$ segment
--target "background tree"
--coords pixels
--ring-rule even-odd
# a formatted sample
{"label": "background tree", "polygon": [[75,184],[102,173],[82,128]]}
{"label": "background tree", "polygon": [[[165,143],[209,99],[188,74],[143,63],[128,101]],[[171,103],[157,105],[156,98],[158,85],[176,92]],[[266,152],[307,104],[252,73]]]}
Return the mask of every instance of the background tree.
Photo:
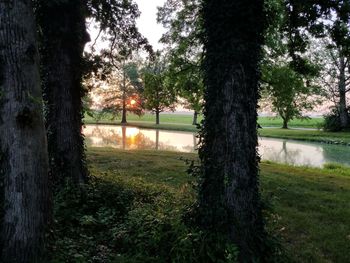
{"label": "background tree", "polygon": [[167,75],[166,79],[169,86],[173,88],[177,97],[184,99],[183,105],[188,109],[194,111],[193,121],[193,125],[198,125],[198,115],[202,112],[204,87],[201,66],[201,59],[191,62],[186,59],[180,57],[172,58],[169,67],[168,65]]}
{"label": "background tree", "polygon": [[0,0],[0,124],[0,164],[1,192],[4,198],[3,202],[0,201],[1,207],[1,224],[0,261],[6,263],[39,262],[44,247],[43,240],[50,213],[51,200],[48,188],[48,156],[42,109],[42,96],[40,84],[38,51],[36,35],[37,33],[31,0],[6,1]]}
{"label": "background tree", "polygon": [[[311,54],[303,53],[294,54],[290,49],[293,45],[293,41],[295,41],[293,32],[294,28],[290,27],[288,13],[286,10],[285,2],[281,0],[268,0],[266,6],[266,11],[268,12],[269,26],[266,31],[265,36],[264,59],[262,62],[262,71],[263,97],[260,103],[272,105],[272,110],[276,112],[283,120],[283,128],[288,128],[288,122],[295,118],[308,118],[303,115],[304,111],[312,110],[314,106],[320,102],[321,88],[315,84],[319,75],[319,67],[318,62]],[[305,45],[300,50],[309,50]]]}
{"label": "background tree", "polygon": [[300,53],[305,53],[312,37],[331,39],[331,42],[328,48],[338,53],[337,64],[339,64],[338,87],[339,98],[337,107],[340,117],[340,124],[343,129],[349,126],[349,122],[348,113],[346,107],[346,79],[345,74],[347,66],[346,61],[348,60],[350,47],[350,5],[349,1],[323,1],[313,0],[309,1],[295,0],[288,0],[286,3],[286,11],[287,15],[286,24],[292,37],[289,43],[289,51],[293,59],[293,64],[297,70],[302,70],[304,64],[300,57]]}
{"label": "background tree", "polygon": [[201,65],[202,63],[203,45],[200,39],[201,26],[200,19],[200,1],[196,0],[168,0],[163,7],[159,8],[158,17],[158,21],[162,23],[167,30],[161,40],[167,46],[167,56],[169,61],[168,72],[168,77],[169,85],[173,86],[176,92],[177,97],[182,97],[185,101],[185,107],[194,111],[193,125],[197,125],[197,120],[198,114],[202,112],[203,94],[203,77]]}
{"label": "background tree", "polygon": [[314,105],[316,105],[319,101],[318,94],[320,94],[320,87],[311,84],[311,79],[306,79],[300,74],[296,72],[288,66],[271,66],[265,65],[263,67],[264,99],[272,104],[272,108],[283,120],[283,128],[287,130],[289,121],[295,118],[304,119],[303,111],[312,110]]}
{"label": "background tree", "polygon": [[202,144],[199,151],[199,155],[202,163],[202,175],[199,193],[199,219],[202,227],[215,233],[222,233],[239,247],[241,262],[251,262],[263,258],[264,253],[267,253],[264,246],[265,234],[261,208],[258,179],[257,128],[257,104],[259,96],[259,64],[264,39],[263,35],[265,26],[264,1],[247,1],[205,0],[203,4],[203,11],[204,31],[203,38],[205,50],[204,70],[205,74],[205,93],[204,120],[201,132]]}
{"label": "background tree", "polygon": [[93,85],[92,91],[94,95],[99,97],[99,105],[100,109],[93,115],[99,115],[107,113],[111,113],[114,119],[117,115],[122,114],[121,124],[127,124],[127,112],[131,112],[140,116],[143,113],[142,102],[140,98],[143,88],[142,82],[137,63],[133,62],[125,63],[124,60],[118,68],[113,68],[112,72],[103,78],[105,80],[99,80],[91,85]]}
{"label": "background tree", "polygon": [[328,126],[327,123],[325,128],[329,128],[334,131],[343,129],[350,126],[347,122],[348,116],[344,116],[344,108],[346,115],[349,115],[349,106],[347,102],[347,98],[350,93],[350,57],[345,57],[339,49],[335,48],[330,39],[324,38],[316,44],[314,44],[314,51],[320,62],[322,67],[320,82],[324,89],[327,99],[333,103],[334,107],[334,111],[328,116],[333,119],[337,119],[333,125]]}
{"label": "background tree", "polygon": [[143,77],[144,85],[144,90],[142,94],[142,98],[144,101],[145,109],[152,111],[156,114],[156,124],[159,125],[160,123],[160,113],[167,109],[171,109],[171,110],[175,108],[176,96],[173,87],[167,83],[166,78],[166,70],[164,61],[161,61],[160,58],[154,61],[144,69]]}

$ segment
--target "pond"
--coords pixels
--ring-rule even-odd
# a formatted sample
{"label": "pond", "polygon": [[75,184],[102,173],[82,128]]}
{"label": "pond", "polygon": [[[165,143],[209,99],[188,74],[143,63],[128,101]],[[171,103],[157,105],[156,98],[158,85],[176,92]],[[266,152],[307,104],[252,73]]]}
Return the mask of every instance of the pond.
{"label": "pond", "polygon": [[[196,152],[196,147],[198,140],[196,137],[196,133],[159,130],[151,129],[143,129],[128,127],[105,125],[87,125],[84,130],[86,141],[88,147],[110,147],[128,150],[156,150],[186,152]],[[350,147],[346,146],[304,142],[289,140],[265,138],[260,138],[259,143],[259,151],[263,160],[267,160],[275,162],[297,165],[303,165],[315,167],[321,167],[326,163],[338,163],[350,166]]]}

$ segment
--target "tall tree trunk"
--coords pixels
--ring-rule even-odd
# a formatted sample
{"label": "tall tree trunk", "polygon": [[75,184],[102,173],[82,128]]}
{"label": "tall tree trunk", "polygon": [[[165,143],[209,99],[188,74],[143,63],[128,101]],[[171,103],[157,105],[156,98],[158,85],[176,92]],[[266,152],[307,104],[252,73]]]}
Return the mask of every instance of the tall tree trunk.
{"label": "tall tree trunk", "polygon": [[121,124],[126,124],[127,122],[127,115],[126,102],[127,98],[126,93],[126,78],[125,69],[125,65],[123,65],[123,87],[122,85],[123,93],[122,98],[123,102],[122,115],[122,119]]}
{"label": "tall tree trunk", "polygon": [[87,178],[87,172],[85,164],[84,143],[82,132],[82,120],[83,116],[82,99],[85,93],[81,84],[83,71],[82,70],[83,62],[82,58],[84,47],[88,39],[85,22],[85,1],[81,0],[73,1],[51,1],[41,0],[38,15],[42,33],[42,43],[41,47],[43,67],[44,99],[46,103],[46,119],[48,132],[49,152],[51,169],[56,183],[60,184],[67,178],[71,179],[76,185],[86,182]]}
{"label": "tall tree trunk", "polygon": [[156,125],[159,125],[160,123],[160,111],[158,107],[156,110]]}
{"label": "tall tree trunk", "polygon": [[127,124],[127,115],[126,102],[126,98],[125,89],[123,92],[123,102],[122,113],[122,117],[121,124]]}
{"label": "tall tree trunk", "polygon": [[346,128],[349,127],[349,118],[347,109],[346,96],[346,74],[345,76],[346,69],[345,62],[345,58],[342,54],[340,57],[340,70],[338,87],[339,93],[339,105],[340,123],[342,128]]}
{"label": "tall tree trunk", "polygon": [[8,1],[0,0],[0,90],[1,94],[0,107],[0,178],[3,178],[4,187],[3,191],[4,207],[0,208],[3,212],[1,231],[0,259],[1,263],[18,263],[37,262],[43,249],[43,240],[50,213],[51,200],[48,187],[48,156],[42,109],[42,95],[40,85],[38,52],[36,34],[36,29],[31,0],[20,0]]}
{"label": "tall tree trunk", "polygon": [[124,99],[123,102],[122,117],[121,124],[127,124],[127,113],[126,106],[126,102]]}
{"label": "tall tree trunk", "polygon": [[282,128],[284,129],[288,129],[288,122],[286,118],[282,118],[283,120],[283,124]]}
{"label": "tall tree trunk", "polygon": [[191,124],[196,125],[198,124],[198,112],[196,111],[194,111],[193,119],[193,123]]}
{"label": "tall tree trunk", "polygon": [[265,234],[261,208],[258,177],[257,134],[257,117],[258,83],[260,76],[258,64],[261,56],[264,26],[263,0],[250,1],[244,0],[229,1],[225,0],[206,0],[203,4],[204,27],[205,59],[204,65],[205,73],[205,107],[204,111],[205,119],[201,134],[203,144],[199,152],[202,164],[203,171],[199,195],[199,202],[200,222],[203,227],[215,232],[224,232],[239,248],[240,253],[239,257],[241,262],[251,262],[263,254]]}

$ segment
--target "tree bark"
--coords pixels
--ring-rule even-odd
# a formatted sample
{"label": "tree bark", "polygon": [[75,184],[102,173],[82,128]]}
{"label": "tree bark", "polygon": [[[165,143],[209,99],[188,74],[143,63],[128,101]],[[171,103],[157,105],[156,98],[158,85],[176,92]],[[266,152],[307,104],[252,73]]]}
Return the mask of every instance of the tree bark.
{"label": "tree bark", "polygon": [[339,95],[339,110],[341,126],[342,129],[349,127],[349,118],[347,109],[346,94],[346,73],[345,58],[342,54],[340,57],[340,70],[338,87]]}
{"label": "tree bark", "polygon": [[0,261],[4,263],[17,263],[38,262],[43,250],[43,243],[44,235],[49,219],[51,203],[49,192],[47,145],[43,120],[42,105],[42,95],[40,85],[38,52],[36,34],[36,29],[31,0],[16,0],[10,1],[0,0],[0,91],[1,95],[0,102],[0,178],[3,178],[4,187],[3,191],[4,205],[1,209],[4,213],[1,230]]}
{"label": "tree bark", "polygon": [[85,3],[83,0],[73,1],[59,1],[55,2],[42,0],[40,6],[38,13],[38,19],[40,23],[42,34],[42,43],[41,48],[43,69],[44,99],[46,103],[46,123],[48,131],[49,152],[51,169],[56,183],[60,184],[69,177],[77,185],[87,181],[87,170],[85,165],[84,142],[82,134],[82,120],[83,116],[82,99],[85,93],[81,85],[83,71],[82,70],[83,62],[82,58],[84,47],[89,38],[86,32],[85,17]]}
{"label": "tree bark", "polygon": [[196,125],[198,124],[198,112],[196,111],[194,111],[193,119],[193,123],[191,124]]}
{"label": "tree bark", "polygon": [[122,86],[123,91],[122,100],[123,100],[122,117],[121,125],[122,124],[127,124],[127,115],[126,102],[127,98],[126,93],[126,79],[125,68],[125,64],[123,67],[123,88]]}
{"label": "tree bark", "polygon": [[210,231],[223,233],[238,246],[240,254],[239,258],[241,262],[252,262],[256,259],[261,258],[265,248],[264,244],[265,236],[261,207],[258,178],[257,131],[257,119],[258,83],[260,76],[258,64],[260,59],[263,42],[264,21],[263,6],[263,0],[250,1],[244,0],[229,1],[225,0],[206,0],[203,4],[204,26],[205,60],[204,64],[205,74],[205,90],[204,125],[201,132],[202,145],[199,151],[203,171],[199,194],[200,225]]}
{"label": "tree bark", "polygon": [[127,124],[127,112],[126,105],[126,101],[125,90],[123,93],[123,102],[122,113],[122,117],[121,124]]}
{"label": "tree bark", "polygon": [[283,125],[282,128],[284,129],[288,129],[288,123],[287,119],[283,118],[282,117],[283,121]]}
{"label": "tree bark", "polygon": [[156,125],[159,125],[160,123],[160,111],[157,107],[156,112]]}

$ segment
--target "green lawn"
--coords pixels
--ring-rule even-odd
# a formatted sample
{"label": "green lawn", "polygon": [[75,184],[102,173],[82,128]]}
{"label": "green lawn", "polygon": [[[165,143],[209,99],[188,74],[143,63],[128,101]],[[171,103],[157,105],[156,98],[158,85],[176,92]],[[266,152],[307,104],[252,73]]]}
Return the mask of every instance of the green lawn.
{"label": "green lawn", "polygon": [[[190,114],[186,115],[180,114],[160,114],[160,120],[161,124],[173,124],[190,125],[192,124],[193,116]],[[311,118],[313,119],[298,120],[294,120],[290,122],[290,127],[314,128],[318,128],[323,122],[323,118]],[[140,124],[144,122],[149,123],[155,123],[155,115],[153,115],[148,113],[140,117],[136,115],[132,114],[128,114],[127,120],[131,123],[136,123]],[[264,127],[282,127],[282,118],[264,117],[259,117],[259,124]],[[120,116],[114,119],[111,114],[107,114],[107,115],[103,117],[100,121],[100,123],[120,123],[121,119]],[[96,120],[90,116],[86,116],[85,121],[87,124],[92,123],[96,123]],[[203,118],[199,117],[199,121]]]}
{"label": "green lawn", "polygon": [[[328,169],[322,169],[300,168],[266,162],[261,165],[261,180],[263,197],[273,205],[273,217],[269,221],[269,228],[280,235],[284,245],[295,262],[349,262],[350,250],[350,169],[330,165]],[[194,154],[185,154],[166,152],[142,151],[123,151],[104,148],[100,149],[94,149],[88,150],[88,162],[93,175],[107,179],[112,185],[120,180],[129,181],[139,180],[154,186],[159,189],[167,189],[171,192],[181,195],[192,191],[187,183],[192,180],[186,173],[186,165],[184,159],[194,160],[198,157]],[[174,200],[168,200],[167,206],[172,206]]]}
{"label": "green lawn", "polygon": [[295,130],[291,129],[285,130],[287,129],[271,128],[264,128],[259,130],[260,136],[266,137],[286,139],[290,139],[308,141],[328,143],[339,144],[350,145],[350,132],[327,132],[316,130]]}

